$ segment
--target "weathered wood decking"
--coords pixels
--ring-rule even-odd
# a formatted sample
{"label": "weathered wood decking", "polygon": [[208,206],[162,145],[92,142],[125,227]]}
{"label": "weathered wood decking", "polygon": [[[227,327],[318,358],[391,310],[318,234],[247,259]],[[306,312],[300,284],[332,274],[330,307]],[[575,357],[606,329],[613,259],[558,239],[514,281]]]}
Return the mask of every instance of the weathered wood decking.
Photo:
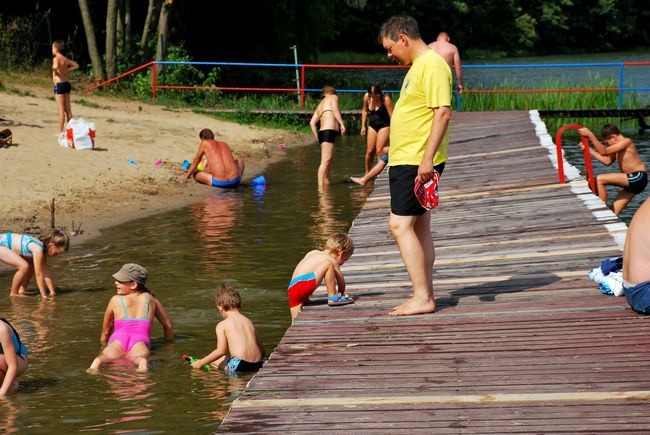
{"label": "weathered wood decking", "polygon": [[586,273],[604,258],[619,255],[626,228],[589,190],[583,180],[561,186],[527,112],[456,113],[453,118],[449,161],[441,182],[441,204],[432,214],[432,231],[437,249],[434,278],[437,306],[436,314],[396,318],[386,316],[389,310],[410,296],[409,280],[386,223],[389,211],[387,180],[384,173],[350,231],[356,245],[355,255],[343,266],[349,293],[360,297],[355,305],[333,308],[320,303],[307,307],[287,332],[262,370],[253,378],[220,427],[220,432],[411,433],[489,433],[646,432],[650,427],[650,320],[632,312],[623,298],[602,295]]}

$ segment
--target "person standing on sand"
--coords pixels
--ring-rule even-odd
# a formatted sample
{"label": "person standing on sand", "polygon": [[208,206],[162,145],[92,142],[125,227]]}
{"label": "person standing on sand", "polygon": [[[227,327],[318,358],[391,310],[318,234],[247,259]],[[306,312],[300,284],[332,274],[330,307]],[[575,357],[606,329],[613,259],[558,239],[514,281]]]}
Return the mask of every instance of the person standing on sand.
{"label": "person standing on sand", "polygon": [[322,90],[322,98],[313,115],[310,121],[310,127],[314,135],[317,139],[321,147],[321,159],[317,174],[318,187],[321,188],[329,184],[329,174],[334,154],[334,146],[335,140],[339,135],[344,135],[346,130],[342,118],[339,108],[338,99],[335,88],[326,85]]}
{"label": "person standing on sand", "polygon": [[454,44],[450,43],[450,37],[448,33],[443,31],[438,34],[436,41],[432,42],[428,46],[434,50],[443,57],[450,67],[455,69],[458,93],[462,93],[463,89],[462,80],[462,66],[458,48]]}
{"label": "person standing on sand", "polygon": [[413,295],[405,302],[395,307],[389,314],[397,316],[429,313],[435,310],[432,281],[435,252],[430,230],[431,212],[420,205],[414,191],[415,179],[423,183],[435,177],[434,170],[442,174],[447,157],[448,127],[451,117],[451,92],[452,82],[450,69],[443,58],[430,49],[421,38],[417,22],[410,16],[393,16],[382,25],[379,34],[379,40],[390,57],[405,65],[412,64],[404,79],[398,100],[395,106],[391,120],[389,159],[389,178],[391,202],[391,211],[389,222],[391,232],[399,247],[403,261],[412,283]]}
{"label": "person standing on sand", "polygon": [[[224,142],[218,141],[214,139],[214,134],[211,130],[206,128],[201,131],[199,135],[201,142],[193,160],[185,175],[188,179],[193,176],[200,183],[215,187],[226,188],[233,188],[239,186],[245,167],[243,159],[235,159],[228,145]],[[205,155],[207,162],[203,170],[195,172],[204,155]]]}
{"label": "person standing on sand", "polygon": [[66,57],[63,53],[64,41],[58,40],[52,44],[53,61],[52,66],[55,99],[58,111],[58,123],[59,133],[63,133],[67,122],[72,118],[71,103],[70,99],[71,85],[69,81],[69,73],[79,68],[78,64],[72,60]]}

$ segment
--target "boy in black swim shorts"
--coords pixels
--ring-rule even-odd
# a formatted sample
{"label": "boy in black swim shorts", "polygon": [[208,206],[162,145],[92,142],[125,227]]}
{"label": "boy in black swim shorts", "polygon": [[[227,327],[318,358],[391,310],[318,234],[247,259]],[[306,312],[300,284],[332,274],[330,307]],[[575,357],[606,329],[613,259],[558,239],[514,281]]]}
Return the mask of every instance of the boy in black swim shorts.
{"label": "boy in black swim shorts", "polygon": [[56,40],[52,45],[52,50],[53,58],[52,69],[54,88],[55,100],[57,104],[58,114],[58,123],[59,133],[63,133],[66,124],[72,117],[71,105],[70,100],[71,85],[69,81],[69,73],[79,68],[77,63],[63,55],[63,49],[64,43],[60,40]]}
{"label": "boy in black swim shorts", "polygon": [[[628,138],[623,136],[615,125],[605,124],[601,131],[601,141],[586,127],[579,129],[579,133],[590,140],[593,147],[589,147],[590,154],[602,163],[608,166],[617,161],[621,172],[601,174],[596,177],[597,195],[607,205],[607,196],[606,185],[613,185],[622,188],[612,203],[611,209],[618,216],[622,211],[636,195],[644,191],[648,181],[647,169],[638,152],[634,143]],[[580,146],[584,151],[585,147],[581,142]]]}

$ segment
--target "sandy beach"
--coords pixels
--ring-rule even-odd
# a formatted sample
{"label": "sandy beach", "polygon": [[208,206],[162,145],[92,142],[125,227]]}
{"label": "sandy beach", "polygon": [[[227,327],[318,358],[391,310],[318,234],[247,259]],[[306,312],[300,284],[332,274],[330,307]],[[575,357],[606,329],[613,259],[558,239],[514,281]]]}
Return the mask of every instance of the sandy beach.
{"label": "sandy beach", "polygon": [[102,228],[198,201],[212,194],[213,188],[180,177],[182,161],[192,159],[199,143],[198,134],[202,128],[211,128],[219,139],[230,145],[236,157],[243,158],[246,164],[244,183],[259,175],[268,164],[284,157],[283,143],[288,148],[312,141],[308,135],[222,121],[187,110],[168,109],[161,106],[82,93],[80,89],[72,90],[72,107],[74,118],[81,118],[96,123],[95,150],[78,150],[61,147],[57,140],[57,112],[51,89],[4,82],[4,89],[0,90],[0,129],[10,128],[13,134],[13,145],[0,149],[2,196],[0,203],[0,231],[39,233],[49,231],[52,219],[51,206],[54,199],[54,225],[73,231],[81,225],[81,234],[72,238],[74,244],[97,235]]}

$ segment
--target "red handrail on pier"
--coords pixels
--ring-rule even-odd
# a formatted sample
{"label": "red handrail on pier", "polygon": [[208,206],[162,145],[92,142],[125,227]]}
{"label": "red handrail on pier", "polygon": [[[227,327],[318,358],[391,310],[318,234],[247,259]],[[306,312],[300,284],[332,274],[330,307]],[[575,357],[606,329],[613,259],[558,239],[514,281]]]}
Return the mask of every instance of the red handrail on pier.
{"label": "red handrail on pier", "polygon": [[[557,153],[558,169],[559,182],[562,184],[566,183],[563,164],[562,145],[561,141],[563,133],[567,130],[577,130],[583,127],[581,124],[566,124],[558,129],[555,139]],[[591,159],[590,149],[588,139],[584,136],[582,136],[583,151],[583,155],[585,166],[585,170],[587,174],[588,185],[593,193],[596,193],[595,179],[593,175],[593,169]]]}

